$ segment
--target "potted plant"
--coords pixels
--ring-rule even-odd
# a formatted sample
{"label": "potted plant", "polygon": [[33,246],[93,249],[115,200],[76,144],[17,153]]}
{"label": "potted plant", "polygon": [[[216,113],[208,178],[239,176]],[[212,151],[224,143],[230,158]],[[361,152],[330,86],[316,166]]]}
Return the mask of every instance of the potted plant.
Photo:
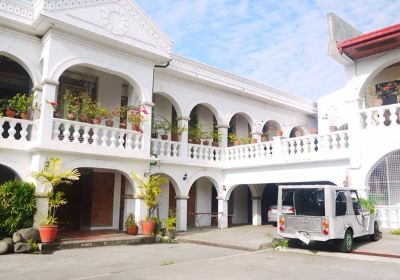
{"label": "potted plant", "polygon": [[236,133],[232,132],[231,131],[228,135],[228,139],[231,144],[232,145],[237,146],[235,145],[240,145],[240,141],[237,136]]}
{"label": "potted plant", "polygon": [[168,217],[165,221],[166,231],[166,236],[170,238],[170,239],[174,238],[175,233],[176,229],[176,216],[174,211],[170,210],[169,212],[169,216]]}
{"label": "potted plant", "polygon": [[6,116],[9,117],[15,117],[15,115],[20,115],[22,119],[29,119],[30,117],[29,111],[33,109],[34,107],[34,99],[33,97],[26,94],[21,93],[17,93],[16,95],[6,101]]}
{"label": "potted plant", "polygon": [[153,139],[157,139],[158,137],[158,131],[160,128],[160,122],[159,122],[155,120],[152,123],[151,132],[151,136]]}
{"label": "potted plant", "polygon": [[132,235],[136,235],[138,232],[138,228],[136,223],[134,214],[133,213],[129,213],[126,220],[125,221],[125,227],[127,231],[127,234]]}
{"label": "potted plant", "polygon": [[283,131],[281,130],[277,130],[276,132],[276,136],[281,137],[283,136]]}
{"label": "potted plant", "polygon": [[131,176],[138,184],[141,191],[139,197],[143,199],[145,204],[147,205],[147,215],[145,219],[141,221],[142,231],[144,235],[151,235],[155,228],[155,223],[154,212],[158,205],[158,199],[161,192],[161,186],[169,182],[166,176],[159,175],[153,175],[146,177],[148,178],[143,178],[136,174],[137,173],[132,172]]}
{"label": "potted plant", "polygon": [[137,131],[143,133],[142,125],[144,121],[145,121],[148,114],[149,114],[146,107],[144,106],[139,106],[139,107],[132,109],[129,113],[127,117],[127,121],[132,124],[132,130]]}
{"label": "potted plant", "polygon": [[162,118],[164,119],[159,122],[158,123],[158,129],[161,130],[161,139],[164,140],[168,140],[168,135],[171,130],[172,124],[172,123],[165,118]]}
{"label": "potted plant", "polygon": [[244,138],[240,138],[240,143],[244,145],[252,143],[252,138],[248,137],[242,137]]}
{"label": "potted plant", "polygon": [[95,103],[92,108],[92,112],[91,114],[93,117],[93,124],[100,125],[102,119],[106,119],[109,115],[109,113],[107,109],[105,107],[98,103]]}
{"label": "potted plant", "polygon": [[56,187],[61,184],[72,184],[73,181],[79,180],[80,174],[77,169],[62,171],[62,162],[60,158],[50,157],[42,171],[38,172],[33,172],[32,176],[40,182],[41,182],[48,192],[47,191],[48,203],[48,214],[41,222],[39,230],[41,240],[45,243],[51,243],[55,241],[58,228],[57,224],[56,211],[58,208],[67,203],[64,197],[64,193],[56,190]]}
{"label": "potted plant", "polygon": [[189,138],[189,142],[196,144],[201,144],[201,138],[203,137],[204,133],[204,132],[200,124],[197,123],[190,127],[189,126],[188,134]]}
{"label": "potted plant", "polygon": [[184,131],[186,131],[186,127],[185,126],[181,126],[179,125],[175,122],[174,121],[171,125],[171,140],[174,141],[179,141],[179,137],[181,136]]}
{"label": "potted plant", "polygon": [[127,106],[121,106],[115,109],[117,109],[117,114],[120,118],[120,122],[119,127],[122,129],[126,129],[127,125],[126,126],[127,118],[127,110],[128,112]]}
{"label": "potted plant", "polygon": [[210,143],[209,139],[212,139],[213,137],[213,133],[212,129],[208,129],[210,130],[204,130],[202,133],[201,138],[203,139],[202,144],[206,146],[208,146]]}
{"label": "potted plant", "polygon": [[108,112],[108,113],[106,117],[106,126],[111,127],[113,127],[114,123],[114,118],[119,117],[120,112],[118,107],[113,110],[114,111]]}
{"label": "potted plant", "polygon": [[397,99],[400,94],[399,88],[400,80],[396,80],[394,81],[380,83],[375,86],[376,90],[376,94],[377,98],[382,100],[383,105],[388,105],[397,103],[398,101]]}
{"label": "potted plant", "polygon": [[95,105],[93,101],[90,96],[87,93],[83,93],[80,99],[81,103],[79,118],[82,122],[86,122],[88,123],[93,115],[94,107]]}
{"label": "potted plant", "polygon": [[67,119],[70,120],[76,120],[76,116],[79,111],[81,103],[80,105],[80,102],[79,97],[75,96],[74,95],[70,93],[66,93],[63,97],[64,112],[67,114]]}
{"label": "potted plant", "polygon": [[218,144],[221,139],[222,135],[219,131],[218,129],[213,129],[211,136],[212,140],[213,138],[212,145],[212,146],[217,147],[218,147]]}

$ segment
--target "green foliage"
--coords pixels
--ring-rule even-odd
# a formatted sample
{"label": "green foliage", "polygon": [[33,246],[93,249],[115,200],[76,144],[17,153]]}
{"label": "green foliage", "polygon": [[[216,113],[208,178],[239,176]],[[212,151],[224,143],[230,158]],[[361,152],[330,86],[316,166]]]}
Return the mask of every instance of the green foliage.
{"label": "green foliage", "polygon": [[30,246],[32,251],[37,251],[39,250],[39,246],[38,246],[37,242],[31,239],[30,240],[29,238],[28,243]]}
{"label": "green foliage", "polygon": [[132,172],[131,176],[138,184],[141,191],[140,195],[143,199],[145,203],[148,207],[148,214],[147,218],[150,219],[153,215],[154,211],[158,205],[158,199],[161,192],[161,186],[168,183],[168,179],[164,176],[160,175],[152,175],[146,178],[140,176],[134,172]]}
{"label": "green foliage", "polygon": [[19,229],[24,228],[32,227],[36,210],[36,205],[35,186],[31,183],[15,180],[5,182],[1,187],[0,185],[0,235],[11,235]]}
{"label": "green foliage", "polygon": [[68,112],[72,113],[76,113],[79,111],[80,107],[80,101],[78,96],[74,96],[72,93],[67,93],[63,95],[63,101],[64,109]]}
{"label": "green foliage", "polygon": [[370,214],[374,214],[376,213],[375,204],[374,200],[370,198],[366,199],[362,198],[360,198],[360,203],[362,207],[363,208],[368,210]]}
{"label": "green foliage", "polygon": [[108,118],[110,114],[109,112],[105,107],[98,103],[94,103],[92,106],[92,108],[90,114],[91,115],[96,118],[104,119]]}
{"label": "green foliage", "polygon": [[240,138],[240,143],[243,144],[250,144],[252,142],[252,138],[248,137],[242,137],[244,138]]}
{"label": "green foliage", "polygon": [[188,134],[189,138],[195,140],[199,140],[205,136],[205,132],[200,124],[194,124],[194,125],[189,127]]}
{"label": "green foliage", "polygon": [[165,266],[174,264],[174,261],[172,260],[164,260],[161,262],[161,266]]}
{"label": "green foliage", "polygon": [[186,131],[186,127],[185,126],[181,126],[174,122],[171,125],[171,133],[174,134],[178,135],[182,135],[183,132]]}
{"label": "green foliage", "polygon": [[167,231],[174,232],[176,228],[176,215],[174,211],[171,210],[170,209],[168,218],[165,220],[166,228]]}
{"label": "green foliage", "polygon": [[395,229],[397,230],[392,230],[390,233],[394,235],[400,235],[400,229]]}
{"label": "green foliage", "polygon": [[55,191],[55,187],[61,184],[65,184],[70,185],[74,181],[79,180],[80,174],[77,169],[62,171],[62,162],[60,158],[50,157],[47,164],[42,171],[38,172],[33,172],[32,175],[36,179],[49,189],[47,194],[49,201],[48,216],[41,221],[41,224],[45,225],[49,225],[56,224],[57,220],[55,215],[58,208],[67,203],[64,197],[64,193],[60,191]]}
{"label": "green foliage", "polygon": [[34,102],[34,97],[27,94],[22,93],[18,93],[6,101],[5,106],[8,109],[12,109],[16,111],[18,115],[19,114],[27,112],[35,107]]}
{"label": "green foliage", "polygon": [[288,248],[289,246],[289,240],[285,238],[275,238],[272,242],[272,248],[274,248],[274,249],[279,247],[284,248]]}
{"label": "green foliage", "polygon": [[128,228],[135,226],[137,226],[137,224],[135,220],[135,217],[133,213],[129,213],[125,222],[125,227]]}
{"label": "green foliage", "polygon": [[232,143],[238,140],[238,138],[236,134],[232,132],[228,134],[228,140]]}

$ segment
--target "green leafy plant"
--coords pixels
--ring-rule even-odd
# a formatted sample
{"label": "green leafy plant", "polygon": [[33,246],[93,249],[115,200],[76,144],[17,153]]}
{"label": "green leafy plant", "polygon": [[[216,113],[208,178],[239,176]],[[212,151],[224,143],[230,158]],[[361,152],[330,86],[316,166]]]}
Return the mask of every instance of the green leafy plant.
{"label": "green leafy plant", "polygon": [[363,208],[368,210],[370,214],[374,214],[376,213],[375,202],[373,199],[369,198],[368,199],[360,198],[360,203],[362,207]]}
{"label": "green leafy plant", "polygon": [[149,113],[146,108],[145,106],[140,106],[140,107],[132,109],[129,113],[127,117],[128,122],[135,126],[140,127],[146,119],[146,118]]}
{"label": "green leafy plant", "polygon": [[252,142],[252,138],[248,137],[242,137],[244,138],[240,138],[240,143],[243,144],[250,144]]}
{"label": "green leafy plant", "polygon": [[81,105],[79,97],[75,96],[71,93],[67,93],[63,95],[63,102],[64,110],[68,113],[78,113],[79,110]]}
{"label": "green leafy plant", "polygon": [[204,135],[205,133],[201,125],[197,123],[198,124],[195,124],[190,127],[189,126],[188,134],[189,138],[195,141],[200,141]]}
{"label": "green leafy plant", "polygon": [[48,214],[41,222],[42,225],[50,225],[57,224],[56,211],[58,208],[67,203],[63,192],[54,190],[59,184],[65,184],[70,185],[74,181],[79,180],[80,175],[79,171],[75,169],[63,171],[62,168],[62,162],[60,158],[50,157],[47,163],[41,172],[33,172],[32,175],[35,178],[40,182],[48,189],[47,195],[49,199]]}
{"label": "green leafy plant", "polygon": [[11,110],[15,110],[18,114],[25,113],[35,108],[34,99],[34,97],[27,94],[22,93],[18,93],[6,101],[5,108]]}
{"label": "green leafy plant", "polygon": [[38,243],[35,241],[31,239],[30,240],[29,238],[28,243],[30,246],[32,251],[35,252],[33,251],[38,251],[39,249]]}
{"label": "green leafy plant", "polygon": [[228,140],[232,143],[236,142],[237,140],[238,142],[238,138],[236,134],[237,133],[232,132],[228,134]]}
{"label": "green leafy plant", "polygon": [[137,226],[137,225],[134,214],[133,213],[129,213],[125,221],[125,227],[128,228],[135,226]]}
{"label": "green leafy plant", "polygon": [[181,135],[182,135],[182,133],[186,131],[186,127],[185,126],[181,126],[176,123],[172,123],[170,129],[172,134]]}
{"label": "green leafy plant", "polygon": [[400,235],[400,229],[395,229],[397,230],[392,230],[390,233],[394,235]]}
{"label": "green leafy plant", "polygon": [[94,103],[92,107],[92,110],[90,114],[91,115],[95,118],[104,119],[108,118],[110,114],[108,110],[103,106],[99,103]]}
{"label": "green leafy plant", "polygon": [[172,123],[165,118],[162,118],[162,120],[157,122],[156,120],[155,124],[156,130],[162,130],[161,135],[168,135],[171,129]]}
{"label": "green leafy plant", "polygon": [[0,235],[11,235],[18,230],[22,228],[32,227],[34,220],[34,216],[36,212],[36,205],[35,186],[31,183],[16,180],[12,180],[6,182],[0,186]]}
{"label": "green leafy plant", "polygon": [[94,116],[93,114],[95,110],[94,107],[95,107],[95,103],[88,94],[83,94],[80,98],[81,103],[80,106],[80,115],[85,115],[90,118]]}
{"label": "green leafy plant", "polygon": [[276,249],[276,248],[280,247],[281,248],[288,248],[289,246],[289,240],[285,238],[275,238],[274,240],[273,238],[272,244],[272,248]]}
{"label": "green leafy plant", "polygon": [[161,186],[169,182],[167,177],[160,175],[152,175],[148,177],[144,178],[140,176],[134,172],[132,172],[131,175],[133,179],[137,182],[141,191],[139,195],[144,201],[148,208],[148,212],[147,215],[146,220],[151,220],[154,215],[154,211],[158,205],[158,198],[162,191]]}
{"label": "green leafy plant", "polygon": [[174,211],[170,210],[169,213],[169,215],[167,219],[165,219],[166,230],[170,232],[175,232],[176,228],[176,215]]}

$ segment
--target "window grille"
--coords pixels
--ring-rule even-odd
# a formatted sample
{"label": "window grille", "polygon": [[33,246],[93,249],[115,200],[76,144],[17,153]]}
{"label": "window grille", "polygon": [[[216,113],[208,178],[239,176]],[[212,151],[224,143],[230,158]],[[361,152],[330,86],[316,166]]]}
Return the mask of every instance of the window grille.
{"label": "window grille", "polygon": [[377,205],[395,205],[400,204],[400,151],[396,151],[386,156],[381,160],[378,163],[374,168],[371,173],[368,182],[368,194],[370,199],[374,200]]}

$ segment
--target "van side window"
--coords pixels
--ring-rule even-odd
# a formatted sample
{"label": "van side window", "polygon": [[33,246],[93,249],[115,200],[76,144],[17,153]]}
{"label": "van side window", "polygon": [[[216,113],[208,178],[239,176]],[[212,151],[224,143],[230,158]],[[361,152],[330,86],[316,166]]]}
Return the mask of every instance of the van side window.
{"label": "van side window", "polygon": [[357,192],[355,191],[351,191],[351,195],[352,201],[354,212],[355,215],[360,215],[362,212],[361,204],[360,203]]}
{"label": "van side window", "polygon": [[336,216],[342,216],[346,215],[346,195],[344,191],[336,191]]}

